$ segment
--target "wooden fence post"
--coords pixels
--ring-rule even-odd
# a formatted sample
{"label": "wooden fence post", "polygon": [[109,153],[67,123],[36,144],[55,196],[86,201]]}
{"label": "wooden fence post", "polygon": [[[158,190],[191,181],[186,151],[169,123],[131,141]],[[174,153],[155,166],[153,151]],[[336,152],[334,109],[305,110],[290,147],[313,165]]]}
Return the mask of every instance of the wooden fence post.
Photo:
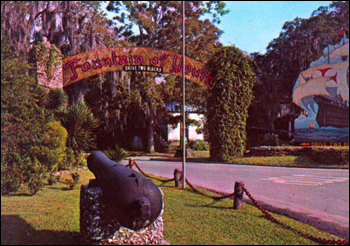
{"label": "wooden fence post", "polygon": [[136,170],[135,167],[135,161],[130,158],[129,159],[129,164],[128,165],[130,169],[135,170]]}
{"label": "wooden fence post", "polygon": [[179,187],[179,181],[180,183],[179,176],[179,171],[180,170],[176,169],[175,168],[174,173],[175,187]]}
{"label": "wooden fence post", "polygon": [[242,209],[243,207],[243,193],[244,195],[243,189],[244,183],[241,181],[237,181],[239,182],[235,182],[234,189],[234,201],[233,208],[236,209]]}

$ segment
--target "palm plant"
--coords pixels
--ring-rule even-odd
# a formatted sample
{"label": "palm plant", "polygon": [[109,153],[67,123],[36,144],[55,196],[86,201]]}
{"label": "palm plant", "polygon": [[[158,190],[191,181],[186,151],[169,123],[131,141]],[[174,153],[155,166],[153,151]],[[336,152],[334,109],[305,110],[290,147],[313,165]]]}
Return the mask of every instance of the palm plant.
{"label": "palm plant", "polygon": [[130,155],[129,152],[122,148],[117,145],[116,144],[113,148],[109,148],[106,150],[104,152],[108,158],[109,158],[117,162],[119,162],[126,158]]}
{"label": "palm plant", "polygon": [[66,107],[68,101],[68,97],[64,90],[60,88],[45,88],[38,86],[36,89],[37,95],[37,99],[36,97],[37,103],[38,105],[46,108],[47,109],[55,110],[59,111]]}
{"label": "palm plant", "polygon": [[55,89],[50,89],[48,96],[48,98],[45,105],[47,109],[61,110],[66,107],[68,99],[68,97],[63,89],[59,88],[53,88]]}
{"label": "palm plant", "polygon": [[82,101],[80,101],[70,107],[65,111],[61,121],[62,125],[66,128],[68,133],[67,146],[71,148],[75,151],[84,150],[91,148],[94,144],[95,138],[94,134],[94,130],[99,126],[99,122],[97,118],[95,118],[92,112],[88,106]]}

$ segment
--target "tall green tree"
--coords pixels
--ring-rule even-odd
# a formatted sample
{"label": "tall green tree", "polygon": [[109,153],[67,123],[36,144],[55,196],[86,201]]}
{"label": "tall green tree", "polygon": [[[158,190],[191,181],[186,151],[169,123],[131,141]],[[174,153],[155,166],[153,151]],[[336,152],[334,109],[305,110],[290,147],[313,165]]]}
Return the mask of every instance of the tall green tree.
{"label": "tall green tree", "polygon": [[[65,58],[81,53],[100,48],[113,47],[116,43],[111,21],[106,18],[102,10],[100,1],[1,1],[1,36],[6,35],[10,42],[10,50],[15,53],[20,53],[29,61],[33,61],[33,52],[31,52],[35,43],[39,41],[45,37],[51,43],[61,50]],[[80,83],[75,83],[65,89],[69,96],[70,105],[71,104],[83,99],[83,95],[87,89],[88,83],[83,81]]]}
{"label": "tall green tree", "polygon": [[16,52],[22,52],[27,56],[31,47],[31,42],[41,38],[46,37],[49,42],[56,45],[63,53],[66,57],[75,55],[79,52],[87,51],[102,47],[106,47],[106,44],[113,39],[112,33],[108,31],[111,22],[102,14],[99,1],[6,1],[1,2],[1,22],[2,34],[8,35],[10,42],[10,48]]}
{"label": "tall green tree", "polygon": [[[119,81],[114,91],[111,90],[110,81],[105,81],[102,85],[101,91],[97,83],[92,83],[85,97],[87,104],[91,107],[94,114],[100,119],[101,124],[97,131],[99,136],[97,140],[98,148],[104,149],[109,147],[113,147],[116,144],[125,148],[130,148],[134,137],[137,136],[145,143],[144,146],[146,146],[149,132],[149,120],[156,121],[155,116],[158,116],[166,109],[158,89],[153,89],[158,86],[154,80],[146,80],[141,76],[131,76],[130,80],[134,81],[130,85],[126,85],[127,81]],[[144,150],[153,151],[146,148],[154,148],[154,144],[149,144]]]}
{"label": "tall green tree", "polygon": [[338,31],[343,27],[347,37],[349,34],[349,2],[345,1],[337,1],[326,7],[322,6],[315,10],[310,17],[306,19],[298,18],[284,23],[280,35],[269,43],[265,54],[260,54],[256,53],[252,55],[256,64],[256,73],[259,81],[254,88],[255,99],[250,110],[249,125],[273,129],[275,120],[280,110],[280,101],[291,101],[293,88],[296,80],[300,72],[308,68],[311,62],[320,58],[328,44],[338,44],[342,38],[338,36]]}
{"label": "tall green tree", "polygon": [[[127,41],[137,46],[157,48],[171,51],[181,53],[182,41],[182,15],[182,6],[181,2],[173,1],[124,1],[122,2],[110,1],[107,9],[116,13],[115,19],[117,23],[116,34]],[[218,1],[186,1],[186,55],[204,62],[206,62],[214,52],[216,48],[222,46],[219,41],[219,37],[222,32],[214,25],[219,22],[219,17],[227,13],[224,2]],[[149,146],[154,142],[153,135],[154,123],[163,121],[165,114],[166,106],[175,102],[180,103],[181,99],[178,89],[181,83],[180,80],[170,76],[165,77],[164,82],[159,84],[154,83],[154,78],[149,75],[137,78],[135,81],[144,81],[140,83],[137,82],[137,88],[140,92],[141,98],[144,103],[142,109],[145,121],[147,126],[145,130],[148,134],[146,143],[148,151],[152,150],[155,147]],[[187,95],[188,101],[191,105],[199,107],[203,101],[203,97],[205,88],[191,84],[187,86]],[[213,18],[212,21],[202,18],[206,14],[212,14]],[[135,26],[137,31],[133,32]],[[152,90],[152,94],[147,92]]]}
{"label": "tall green tree", "polygon": [[[36,85],[35,80],[29,74],[30,67],[23,56],[19,56],[11,51],[10,47],[10,42],[2,37],[1,42],[1,143],[1,189],[2,193],[17,191],[22,184],[27,185],[30,189],[32,194],[36,193],[42,184],[41,181],[47,171],[51,171],[51,167],[57,163],[52,163],[43,162],[41,158],[48,155],[35,151],[43,147],[49,146],[53,149],[46,149],[48,154],[52,154],[57,149],[62,147],[62,144],[56,145],[55,139],[47,136],[48,131],[52,136],[56,135],[58,127],[52,130],[49,121],[53,121],[53,114],[40,105],[42,89]],[[63,135],[63,140],[61,141],[65,146],[65,140]]]}
{"label": "tall green tree", "polygon": [[[156,48],[181,53],[182,41],[182,5],[181,1],[110,1],[107,10],[112,11],[116,13],[115,19],[119,25],[116,30],[117,35],[139,46]],[[186,39],[187,51],[186,55],[204,62],[215,52],[215,48],[221,45],[218,39],[222,31],[217,28],[215,24],[220,22],[220,16],[224,15],[228,13],[225,3],[221,1],[186,1],[185,6],[186,24]],[[203,19],[205,14],[211,14],[214,20]],[[135,25],[138,32],[132,31]]]}
{"label": "tall green tree", "polygon": [[243,156],[246,145],[246,122],[248,115],[248,109],[253,98],[253,87],[255,79],[252,64],[252,59],[236,47],[224,47],[214,55],[207,65],[212,73],[213,79],[213,85],[209,92],[207,100],[208,102],[207,108],[205,129],[210,147],[210,158],[220,161],[227,161],[233,158]]}

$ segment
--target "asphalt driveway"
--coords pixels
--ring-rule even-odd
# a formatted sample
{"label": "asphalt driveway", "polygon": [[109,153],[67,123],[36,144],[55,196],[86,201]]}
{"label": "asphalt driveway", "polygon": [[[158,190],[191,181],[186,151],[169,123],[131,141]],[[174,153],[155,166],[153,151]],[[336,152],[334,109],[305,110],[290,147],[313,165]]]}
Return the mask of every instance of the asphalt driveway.
{"label": "asphalt driveway", "polygon": [[[349,170],[335,169],[322,169],[274,167],[210,163],[187,163],[186,170],[188,180],[195,185],[219,191],[225,193],[233,193],[234,181],[243,181],[245,186],[256,199],[265,207],[292,217],[344,238],[349,239]],[[138,157],[134,158],[141,168],[146,172],[165,177],[173,178],[173,172],[175,168],[182,169],[182,162],[147,160]]]}

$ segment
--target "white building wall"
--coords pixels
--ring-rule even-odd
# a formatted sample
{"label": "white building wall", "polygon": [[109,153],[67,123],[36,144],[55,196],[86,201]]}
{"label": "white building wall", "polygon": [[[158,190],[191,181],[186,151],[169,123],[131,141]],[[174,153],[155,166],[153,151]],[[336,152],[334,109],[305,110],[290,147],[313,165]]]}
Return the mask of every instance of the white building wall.
{"label": "white building wall", "polygon": [[[168,141],[173,141],[180,140],[180,123],[178,123],[176,128],[175,129],[168,125]],[[202,133],[200,134],[197,133],[196,130],[199,127],[195,126],[189,126],[189,139],[194,141],[199,140],[204,140],[204,136]],[[203,123],[204,115],[202,114],[193,113],[189,113],[189,118],[197,120],[201,122],[201,124]],[[179,115],[179,113],[175,113],[172,115],[177,116]]]}

